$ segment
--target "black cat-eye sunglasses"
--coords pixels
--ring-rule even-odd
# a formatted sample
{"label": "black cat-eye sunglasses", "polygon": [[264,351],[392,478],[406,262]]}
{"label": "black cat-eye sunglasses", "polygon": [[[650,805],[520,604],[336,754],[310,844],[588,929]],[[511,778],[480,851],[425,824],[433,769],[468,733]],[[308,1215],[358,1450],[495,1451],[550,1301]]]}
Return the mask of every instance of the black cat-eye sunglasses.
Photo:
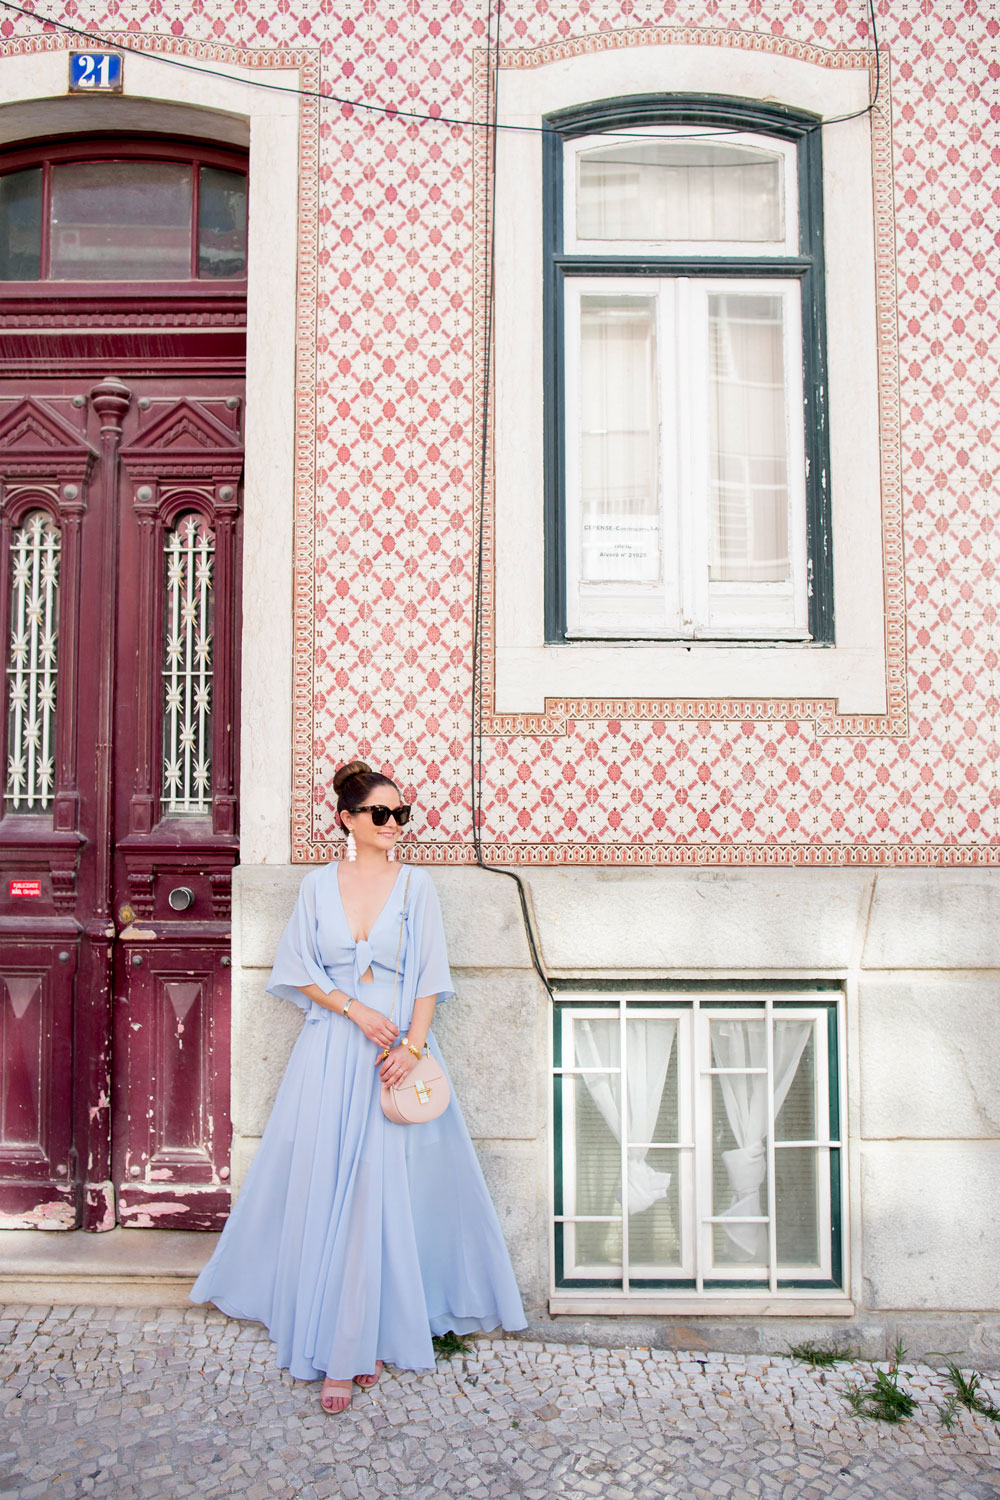
{"label": "black cat-eye sunglasses", "polygon": [[348,810],[354,813],[368,812],[375,827],[384,827],[388,822],[390,817],[394,818],[398,826],[402,827],[409,821],[412,809],[410,805],[401,805],[395,808],[391,808],[380,804],[364,806]]}

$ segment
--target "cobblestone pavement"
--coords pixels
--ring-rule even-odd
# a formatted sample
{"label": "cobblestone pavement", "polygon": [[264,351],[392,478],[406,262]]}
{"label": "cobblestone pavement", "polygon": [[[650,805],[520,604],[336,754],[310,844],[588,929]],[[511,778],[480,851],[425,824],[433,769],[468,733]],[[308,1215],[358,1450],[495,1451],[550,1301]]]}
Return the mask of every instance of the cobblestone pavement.
{"label": "cobblestone pavement", "polygon": [[989,1500],[1000,1495],[1000,1428],[963,1410],[950,1433],[939,1422],[948,1385],[928,1366],[904,1367],[901,1381],[919,1401],[916,1415],[898,1428],[858,1420],[842,1399],[846,1383],[871,1378],[871,1365],[821,1371],[775,1356],[721,1355],[485,1339],[440,1365],[436,1373],[386,1372],[374,1392],[357,1394],[346,1416],[329,1418],[318,1409],[318,1386],[295,1381],[273,1367],[270,1342],[261,1326],[228,1320],[215,1311],[0,1307],[0,1497],[54,1500],[90,1495],[117,1500],[194,1496],[202,1500],[319,1500],[375,1496],[423,1500],[548,1500],[552,1494],[571,1500],[734,1500],[743,1496],[804,1500]]}

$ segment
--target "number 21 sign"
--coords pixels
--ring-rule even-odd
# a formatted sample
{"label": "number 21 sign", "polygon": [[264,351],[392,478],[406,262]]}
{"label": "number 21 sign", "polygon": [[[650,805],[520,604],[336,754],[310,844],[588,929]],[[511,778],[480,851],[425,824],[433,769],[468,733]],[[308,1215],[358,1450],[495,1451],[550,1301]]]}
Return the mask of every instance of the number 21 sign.
{"label": "number 21 sign", "polygon": [[107,52],[71,52],[69,67],[69,92],[121,92],[123,88],[123,59],[120,54]]}

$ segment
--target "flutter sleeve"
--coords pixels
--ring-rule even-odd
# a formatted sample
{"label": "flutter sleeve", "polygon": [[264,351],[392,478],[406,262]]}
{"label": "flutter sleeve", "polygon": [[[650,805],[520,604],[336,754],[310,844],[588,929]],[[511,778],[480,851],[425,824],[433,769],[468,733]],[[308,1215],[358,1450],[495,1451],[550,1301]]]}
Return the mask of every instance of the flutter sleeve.
{"label": "flutter sleeve", "polygon": [[317,1022],[331,1013],[303,994],[300,987],[316,984],[326,993],[333,987],[330,976],[323,964],[319,953],[316,908],[316,885],[315,872],[310,872],[302,882],[294,910],[279,943],[267,988],[268,993],[290,1001],[305,1012],[307,1021]]}
{"label": "flutter sleeve", "polygon": [[410,893],[408,968],[406,990],[410,1000],[434,994],[439,1003],[453,997],[455,992],[450,973],[440,906],[436,891],[430,877],[423,871],[413,871],[415,889]]}

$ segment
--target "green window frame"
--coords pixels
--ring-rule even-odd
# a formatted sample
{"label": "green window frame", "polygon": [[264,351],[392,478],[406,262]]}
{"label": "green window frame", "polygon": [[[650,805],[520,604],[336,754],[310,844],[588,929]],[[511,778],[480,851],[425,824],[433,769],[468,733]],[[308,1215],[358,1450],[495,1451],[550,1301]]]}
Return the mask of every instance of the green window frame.
{"label": "green window frame", "polygon": [[[719,985],[706,982],[592,984],[561,982],[553,1014],[554,1288],[643,1299],[656,1292],[745,1296],[842,1292],[844,1276],[844,1142],[842,1137],[843,993],[836,983],[775,981]],[[626,1126],[621,1105],[623,1076]]]}
{"label": "green window frame", "polygon": [[[756,643],[787,639],[810,647],[834,644],[834,625],[829,442],[827,418],[821,133],[815,116],[786,107],[724,97],[663,94],[598,101],[549,114],[543,139],[545,475],[545,635],[549,644],[574,639],[677,639]],[[801,380],[788,352],[787,402],[794,407],[801,390],[802,424],[795,432],[791,467],[795,472],[794,524],[802,529],[799,559],[795,564],[796,624],[772,630],[764,619],[758,631],[749,612],[744,625],[714,627],[701,617],[693,626],[644,626],[641,618],[592,627],[573,621],[567,568],[575,524],[568,491],[573,415],[577,337],[567,316],[568,296],[596,293],[603,282],[626,302],[625,277],[634,288],[633,303],[659,301],[658,288],[690,288],[696,296],[737,294],[766,291],[768,281],[782,299],[791,328],[785,347],[801,337]],[[798,222],[798,250],[756,256],[743,247],[739,254],[655,253],[656,246],[638,246],[634,254],[591,253],[574,240],[567,224],[564,172],[568,146],[580,137],[626,131],[651,132],[657,127],[727,135],[727,139],[768,137],[793,153]],[[663,558],[691,579],[705,563],[700,550],[677,543],[664,510]],[[702,527],[703,517],[692,513],[689,525]],[[680,409],[675,421],[682,429],[687,417]],[[700,577],[688,586],[691,592],[702,588]],[[681,500],[691,513],[701,505]],[[673,337],[673,314],[664,321]],[[792,291],[799,307],[787,301]]]}

